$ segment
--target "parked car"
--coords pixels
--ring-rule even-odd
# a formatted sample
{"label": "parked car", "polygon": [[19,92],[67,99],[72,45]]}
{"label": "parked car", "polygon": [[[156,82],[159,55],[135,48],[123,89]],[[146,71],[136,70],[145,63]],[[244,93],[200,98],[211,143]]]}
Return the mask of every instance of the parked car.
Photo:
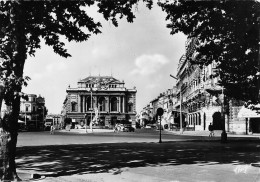
{"label": "parked car", "polygon": [[155,129],[156,128],[156,124],[147,124],[145,128],[150,128]]}
{"label": "parked car", "polygon": [[135,130],[136,129],[131,126],[124,126],[122,130],[124,132],[134,132]]}

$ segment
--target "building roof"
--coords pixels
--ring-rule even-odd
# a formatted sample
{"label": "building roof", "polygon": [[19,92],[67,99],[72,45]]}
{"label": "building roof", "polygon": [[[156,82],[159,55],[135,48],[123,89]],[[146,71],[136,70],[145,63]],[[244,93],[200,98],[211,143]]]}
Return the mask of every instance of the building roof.
{"label": "building roof", "polygon": [[88,77],[79,81],[78,83],[91,83],[93,84],[102,82],[103,83],[107,83],[105,84],[112,83],[125,83],[122,81],[118,81],[120,80],[113,78],[115,77],[109,76],[88,76]]}

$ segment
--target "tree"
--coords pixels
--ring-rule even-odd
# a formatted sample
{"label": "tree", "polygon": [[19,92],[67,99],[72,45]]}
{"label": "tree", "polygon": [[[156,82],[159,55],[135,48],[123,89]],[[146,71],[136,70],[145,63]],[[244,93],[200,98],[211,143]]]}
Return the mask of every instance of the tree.
{"label": "tree", "polygon": [[[139,0],[104,1],[100,0],[76,1],[24,1],[0,1],[0,77],[4,87],[1,96],[10,109],[7,113],[2,121],[1,132],[10,135],[11,139],[4,149],[0,148],[10,152],[6,153],[8,159],[6,162],[3,177],[2,179],[11,179],[20,180],[16,172],[15,157],[17,138],[17,123],[20,110],[20,98],[24,96],[21,92],[22,86],[26,86],[29,77],[23,76],[24,64],[28,56],[33,56],[36,50],[40,48],[41,39],[47,45],[52,46],[54,52],[65,58],[71,56],[65,48],[65,43],[60,40],[61,36],[66,38],[69,42],[74,41],[78,42],[85,41],[93,34],[101,33],[101,22],[95,22],[93,18],[89,16],[87,12],[84,8],[93,6],[96,4],[98,8],[98,13],[103,14],[105,19],[112,21],[113,25],[118,26],[118,19],[126,16],[127,22],[132,22],[135,17],[132,10]],[[152,0],[143,0],[150,9],[152,5]]]}
{"label": "tree", "polygon": [[240,100],[247,101],[251,100],[254,103],[259,102],[259,75],[260,69],[258,53],[259,55],[259,29],[260,3],[253,0],[245,1],[233,1],[229,0],[223,1],[169,1],[167,0],[159,3],[159,5],[167,14],[166,20],[170,20],[166,27],[171,29],[171,35],[181,31],[190,38],[194,38],[198,39],[198,43],[195,48],[197,54],[196,61],[190,60],[193,64],[206,65],[216,61],[218,70],[216,76],[220,76],[220,82],[219,84],[225,88],[225,94],[230,97]]}

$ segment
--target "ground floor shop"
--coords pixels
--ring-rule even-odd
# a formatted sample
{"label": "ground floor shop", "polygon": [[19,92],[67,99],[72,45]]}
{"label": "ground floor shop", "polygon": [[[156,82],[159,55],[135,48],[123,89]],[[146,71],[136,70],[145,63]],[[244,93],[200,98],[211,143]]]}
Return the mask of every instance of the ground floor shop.
{"label": "ground floor shop", "polygon": [[[253,134],[260,133],[260,114],[258,115],[250,113],[249,115],[242,115],[241,117],[241,112],[244,112],[243,106],[231,106],[228,112],[223,112],[223,115],[221,106],[211,106],[207,107],[203,107],[198,110],[194,112],[183,112],[182,115],[183,127],[185,126],[187,130],[198,131],[208,131],[208,126],[212,123],[214,130],[221,130],[225,129],[228,132],[236,134]],[[178,111],[174,111],[170,117],[168,116],[166,117],[169,125],[174,124],[178,127],[180,127],[180,115]]]}

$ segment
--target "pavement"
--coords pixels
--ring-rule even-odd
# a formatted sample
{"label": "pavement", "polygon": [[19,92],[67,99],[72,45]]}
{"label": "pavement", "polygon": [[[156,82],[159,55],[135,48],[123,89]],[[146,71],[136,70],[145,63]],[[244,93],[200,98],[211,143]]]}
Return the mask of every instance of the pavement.
{"label": "pavement", "polygon": [[[71,133],[85,134],[88,133],[110,133],[115,131],[112,129],[93,129],[93,131],[89,129],[88,128],[86,133],[86,129],[71,129],[70,131],[66,130],[58,130],[58,132]],[[184,131],[181,133],[180,131],[172,130],[165,130],[162,132],[167,133],[168,133],[176,135],[193,136],[209,136],[209,131]],[[227,137],[230,138],[237,138],[256,139],[260,139],[260,134],[250,134],[246,135],[240,134],[236,134],[227,132]],[[221,137],[222,130],[217,130],[215,131],[214,132],[214,137]],[[145,129],[148,130],[154,130],[152,129]],[[139,131],[141,132],[143,132],[144,131]],[[136,130],[137,131],[138,133],[138,130]]]}
{"label": "pavement", "polygon": [[[260,155],[256,155],[256,160],[248,160],[248,162],[240,162],[235,160],[228,162],[224,162],[222,161],[224,157],[221,152],[219,161],[212,160],[200,161],[200,157],[199,157],[191,163],[175,164],[176,160],[153,164],[144,166],[140,165],[136,167],[126,167],[128,166],[110,168],[106,171],[103,170],[89,173],[80,172],[70,173],[57,175],[48,173],[40,173],[36,171],[32,165],[31,170],[17,170],[18,174],[22,181],[39,182],[122,182],[197,182],[241,182],[260,182]],[[258,142],[253,149],[260,153],[260,135],[238,135],[227,133],[229,140],[243,139],[248,141]],[[204,137],[209,135],[209,131],[184,131],[181,135],[179,131],[163,131],[166,133],[176,135],[200,136]],[[215,147],[218,150],[223,150],[223,143],[211,141],[205,142],[204,138],[202,142],[198,143],[198,147],[206,145],[211,145],[213,152]],[[85,134],[87,130],[83,129],[73,129],[69,131],[61,130],[57,132],[67,132]],[[208,137],[209,140],[220,138],[222,131],[215,131],[215,137]],[[107,129],[94,129],[94,133],[103,132],[113,132],[113,130]],[[254,157],[253,153],[242,153],[241,151],[242,159],[244,156],[247,161],[247,154],[251,157]],[[236,142],[233,147],[241,147],[242,143]],[[225,144],[227,152],[231,152],[229,150],[231,144]],[[130,162],[142,163],[142,159],[137,159]],[[231,157],[237,154],[232,152],[227,154]],[[161,144],[152,144],[155,145],[165,146],[169,144],[166,143]],[[184,147],[175,151],[179,152],[184,151]],[[190,149],[191,152],[196,149]],[[88,128],[87,132],[91,132]],[[163,151],[161,155],[165,155]],[[95,166],[98,168],[103,166]],[[215,157],[211,158],[215,160]]]}
{"label": "pavement", "polygon": [[57,130],[57,132],[74,133],[84,134],[89,133],[110,133],[115,131],[112,129],[100,129],[96,128],[92,130],[91,129],[87,129],[87,132],[86,129],[72,129],[68,131],[69,130]]}

